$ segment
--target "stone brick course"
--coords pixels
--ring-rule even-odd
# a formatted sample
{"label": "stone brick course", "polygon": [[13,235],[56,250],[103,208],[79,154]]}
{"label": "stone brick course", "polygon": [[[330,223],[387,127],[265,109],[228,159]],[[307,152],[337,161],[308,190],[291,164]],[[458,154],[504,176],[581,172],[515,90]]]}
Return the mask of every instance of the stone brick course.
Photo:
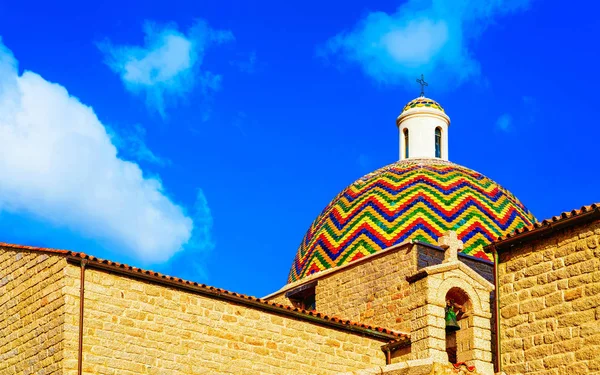
{"label": "stone brick course", "polygon": [[[356,321],[388,328],[403,332],[411,332],[410,311],[407,301],[410,290],[406,277],[416,271],[417,261],[416,244],[407,243],[398,247],[372,257],[367,261],[352,263],[344,267],[319,277],[316,289],[316,306],[318,311]],[[290,301],[285,297],[284,293],[280,293],[270,298],[272,301],[289,305]]]}
{"label": "stone brick course", "polygon": [[[438,247],[419,243],[406,243],[394,249],[380,253],[368,260],[361,260],[336,270],[325,271],[322,276],[317,278],[316,295],[317,311],[353,320],[397,330],[407,333],[411,331],[409,298],[411,291],[406,277],[423,268],[441,264],[444,259],[444,250]],[[490,282],[493,282],[493,265],[459,254],[459,260]],[[272,301],[289,305],[290,301],[285,296],[285,291],[268,298]]]}
{"label": "stone brick course", "polygon": [[330,374],[384,364],[386,359],[381,349],[383,342],[294,319],[162,286],[90,269],[86,271],[86,282],[84,354],[84,372],[89,373],[115,373],[122,374],[157,373],[168,370],[168,374],[298,374]]}
{"label": "stone brick course", "polygon": [[[196,374],[331,374],[384,365],[386,358],[380,347],[387,342],[383,337],[375,338],[359,330],[355,332],[320,324],[318,318],[299,318],[183,290],[93,268],[86,268],[83,343],[83,374],[167,374],[171,375]],[[79,314],[80,267],[67,261],[65,255],[0,247],[0,333],[0,374],[77,374]]]}
{"label": "stone brick course", "polygon": [[519,245],[500,253],[500,262],[498,266],[501,347],[503,370],[508,374],[526,373],[531,374],[583,374],[600,373],[600,276],[600,220],[591,223],[563,230],[545,238]]}
{"label": "stone brick course", "polygon": [[416,270],[416,258],[415,245],[408,244],[386,255],[336,273],[319,280],[317,287],[316,302],[318,310],[366,323],[385,327],[405,332],[410,332],[410,311],[405,300],[410,291],[406,277]]}
{"label": "stone brick course", "polygon": [[63,291],[65,276],[63,271],[67,261],[60,257],[9,250],[0,247],[0,374],[62,374],[63,352],[63,328],[65,309],[65,300]]}

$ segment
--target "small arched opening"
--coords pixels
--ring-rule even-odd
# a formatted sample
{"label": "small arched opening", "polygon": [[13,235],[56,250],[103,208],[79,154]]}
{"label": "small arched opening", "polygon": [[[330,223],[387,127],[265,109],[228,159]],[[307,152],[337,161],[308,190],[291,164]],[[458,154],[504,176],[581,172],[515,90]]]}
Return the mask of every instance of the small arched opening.
{"label": "small arched opening", "polygon": [[441,127],[436,127],[435,132],[435,157],[437,158],[441,158],[442,156],[442,132]]}
{"label": "small arched opening", "polygon": [[409,158],[409,130],[406,128],[405,127],[403,131],[404,139],[404,157],[405,159]]}
{"label": "small arched opening", "polygon": [[462,356],[461,354],[470,350],[471,346],[469,331],[469,318],[473,311],[471,300],[465,291],[457,287],[453,287],[447,293],[445,298],[446,300],[446,350],[450,363],[457,363]]}

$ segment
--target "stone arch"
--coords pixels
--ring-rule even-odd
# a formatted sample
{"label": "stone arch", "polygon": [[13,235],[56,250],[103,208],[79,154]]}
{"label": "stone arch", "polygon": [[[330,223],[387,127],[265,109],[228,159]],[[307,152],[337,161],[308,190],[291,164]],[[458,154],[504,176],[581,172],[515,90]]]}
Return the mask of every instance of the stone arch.
{"label": "stone arch", "polygon": [[470,298],[473,309],[473,313],[476,315],[480,315],[484,312],[481,304],[481,300],[477,291],[474,287],[470,285],[467,281],[462,278],[456,277],[451,277],[444,280],[439,286],[431,302],[439,306],[446,306],[446,294],[453,288],[457,288],[465,292],[468,297]]}
{"label": "stone arch", "polygon": [[[467,305],[464,313],[458,321],[460,329],[453,334],[446,334],[445,346],[448,359],[453,362],[468,362],[472,363],[480,358],[482,349],[475,339],[477,337],[485,337],[483,330],[489,330],[489,327],[484,327],[476,320],[486,315],[482,303],[482,295],[479,293],[490,293],[474,286],[474,280],[463,275],[454,273],[452,276],[447,275],[445,279],[440,283],[438,287],[431,291],[432,297],[431,301],[437,305],[446,307],[446,298],[450,295],[460,299],[462,303]],[[455,345],[451,349],[449,345]]]}

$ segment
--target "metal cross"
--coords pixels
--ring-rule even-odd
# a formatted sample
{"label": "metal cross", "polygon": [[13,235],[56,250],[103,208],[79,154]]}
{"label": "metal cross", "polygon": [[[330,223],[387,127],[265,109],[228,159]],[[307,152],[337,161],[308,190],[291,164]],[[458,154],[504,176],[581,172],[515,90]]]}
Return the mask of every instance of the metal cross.
{"label": "metal cross", "polygon": [[421,74],[421,78],[415,81],[421,85],[421,91],[420,96],[423,97],[424,97],[424,87],[429,85],[427,84],[429,83],[425,82],[423,74]]}

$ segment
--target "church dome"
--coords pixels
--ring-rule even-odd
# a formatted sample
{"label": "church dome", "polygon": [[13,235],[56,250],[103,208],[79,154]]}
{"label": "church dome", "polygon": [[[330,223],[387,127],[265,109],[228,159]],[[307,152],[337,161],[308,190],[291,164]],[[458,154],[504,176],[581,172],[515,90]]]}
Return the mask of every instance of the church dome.
{"label": "church dome", "polygon": [[476,257],[490,260],[482,248],[496,239],[517,229],[535,222],[535,218],[515,196],[492,180],[477,172],[440,158],[408,158],[384,167],[359,179],[339,193],[314,221],[305,235],[298,250],[287,281],[293,282],[316,272],[346,264],[360,258],[410,239],[435,244],[438,237],[453,229],[464,243],[463,253]]}

